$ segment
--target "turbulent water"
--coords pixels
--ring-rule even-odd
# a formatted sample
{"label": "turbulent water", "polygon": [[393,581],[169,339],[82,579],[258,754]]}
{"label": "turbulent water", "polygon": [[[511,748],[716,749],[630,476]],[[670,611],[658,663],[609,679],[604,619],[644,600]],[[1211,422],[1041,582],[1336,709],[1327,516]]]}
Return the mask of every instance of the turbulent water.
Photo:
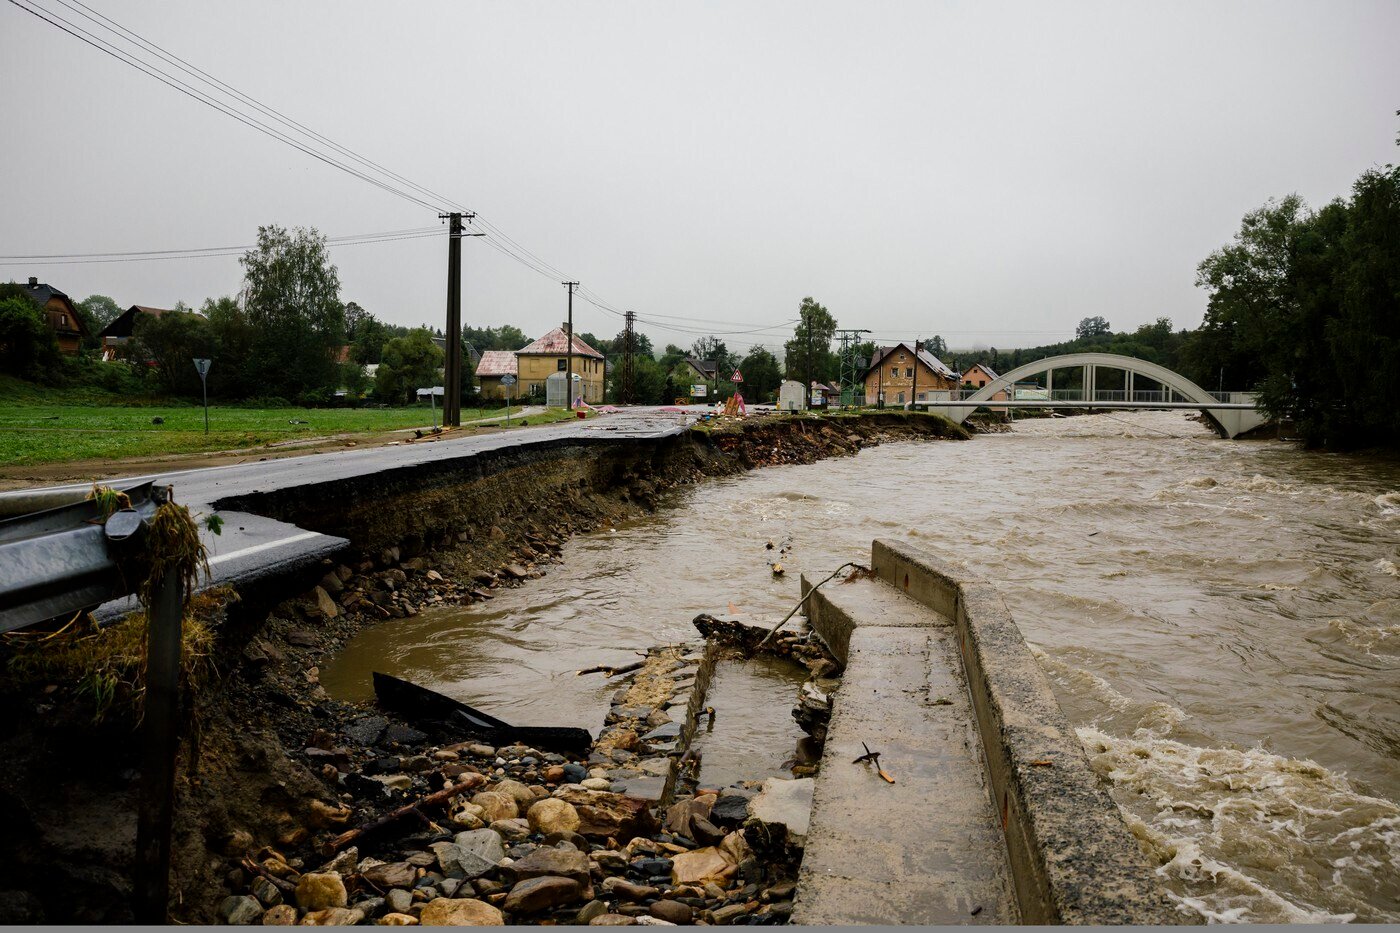
{"label": "turbulent water", "polygon": [[[981,436],[968,443],[900,443],[809,466],[773,468],[688,489],[655,517],[574,539],[550,574],[483,606],[432,613],[364,633],[322,676],[334,694],[364,696],[369,668],[387,669],[431,683],[523,723],[599,724],[611,689],[574,669],[627,659],[640,646],[694,636],[687,621],[702,610],[756,622],[774,621],[797,600],[797,571],[818,572],[867,555],[872,537],[900,538],[977,569],[1000,587],[1099,772],[1111,780],[1116,798],[1180,907],[1218,921],[1400,921],[1400,519],[1400,463],[1302,452],[1280,443],[1220,441],[1180,413],[1135,413],[1020,422],[1010,434]],[[787,578],[771,578],[764,544],[787,536],[793,541]],[[773,744],[771,715],[755,741]]]}

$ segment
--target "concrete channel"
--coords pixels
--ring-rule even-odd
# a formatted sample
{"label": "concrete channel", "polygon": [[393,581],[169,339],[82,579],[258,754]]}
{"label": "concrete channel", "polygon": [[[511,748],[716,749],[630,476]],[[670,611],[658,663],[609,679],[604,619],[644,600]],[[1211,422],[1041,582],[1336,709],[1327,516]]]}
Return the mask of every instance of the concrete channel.
{"label": "concrete channel", "polygon": [[[829,726],[792,921],[801,924],[1170,924],[1184,922],[1158,884],[1113,801],[1091,772],[1089,762],[1007,607],[992,585],[930,554],[881,539],[873,542],[870,573],[819,588],[807,602],[808,621],[845,668]],[[887,785],[868,764],[853,764],[869,746],[896,782]]]}

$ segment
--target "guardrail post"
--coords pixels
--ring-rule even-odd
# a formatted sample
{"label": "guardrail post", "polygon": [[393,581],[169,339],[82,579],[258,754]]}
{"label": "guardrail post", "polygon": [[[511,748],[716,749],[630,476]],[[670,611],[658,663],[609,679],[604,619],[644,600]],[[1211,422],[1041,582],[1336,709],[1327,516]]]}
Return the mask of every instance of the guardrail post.
{"label": "guardrail post", "polygon": [[144,701],[143,734],[144,747],[139,800],[134,886],[136,922],[144,924],[164,924],[167,919],[176,755],[178,751],[178,733],[183,610],[183,582],[177,573],[167,573],[158,585],[149,605],[146,689]]}

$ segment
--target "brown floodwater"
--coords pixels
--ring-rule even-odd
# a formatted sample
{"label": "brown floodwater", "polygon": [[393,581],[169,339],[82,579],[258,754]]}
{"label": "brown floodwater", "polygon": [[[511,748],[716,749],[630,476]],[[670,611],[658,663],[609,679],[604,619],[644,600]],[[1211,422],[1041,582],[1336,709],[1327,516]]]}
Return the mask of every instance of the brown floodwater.
{"label": "brown floodwater", "polygon": [[[678,491],[656,515],[571,540],[547,576],[477,606],[439,610],[365,631],[321,671],[324,684],[337,697],[367,699],[370,670],[385,670],[443,690],[519,723],[600,726],[612,688],[575,670],[598,663],[624,663],[646,645],[694,638],[689,620],[700,611],[771,624],[797,601],[797,572],[821,572],[868,555],[872,537],[900,538],[978,570],[1000,587],[1090,755],[1179,905],[1216,921],[1400,921],[1400,535],[1400,462],[1302,451],[1281,443],[1221,441],[1179,412],[1145,412],[1019,422],[1013,432],[960,443],[899,443],[812,465],[771,468]],[[773,711],[787,687],[781,672],[759,671],[716,681],[729,701],[705,750],[706,781],[731,779],[748,766],[768,774],[792,751],[789,706]],[[787,536],[793,541],[786,578],[770,576],[764,544]]]}

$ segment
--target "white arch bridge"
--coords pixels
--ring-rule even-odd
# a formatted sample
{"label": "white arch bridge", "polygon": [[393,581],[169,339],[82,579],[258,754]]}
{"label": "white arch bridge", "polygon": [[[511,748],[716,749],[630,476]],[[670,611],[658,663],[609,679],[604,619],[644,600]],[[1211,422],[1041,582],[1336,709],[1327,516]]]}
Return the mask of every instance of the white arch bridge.
{"label": "white arch bridge", "polygon": [[[977,390],[921,393],[916,406],[945,415],[959,424],[979,407],[1134,409],[1199,409],[1223,437],[1234,438],[1264,424],[1269,419],[1257,409],[1255,395],[1248,392],[1209,392],[1178,373],[1143,359],[1108,353],[1076,353],[1037,360],[1017,368]],[[1054,376],[1058,370],[1083,370],[1078,387],[1055,389]],[[1101,370],[1122,372],[1121,388],[1099,388]],[[1045,374],[1045,388],[1017,388],[1017,382]],[[1156,385],[1152,388],[1138,388],[1138,376]]]}

